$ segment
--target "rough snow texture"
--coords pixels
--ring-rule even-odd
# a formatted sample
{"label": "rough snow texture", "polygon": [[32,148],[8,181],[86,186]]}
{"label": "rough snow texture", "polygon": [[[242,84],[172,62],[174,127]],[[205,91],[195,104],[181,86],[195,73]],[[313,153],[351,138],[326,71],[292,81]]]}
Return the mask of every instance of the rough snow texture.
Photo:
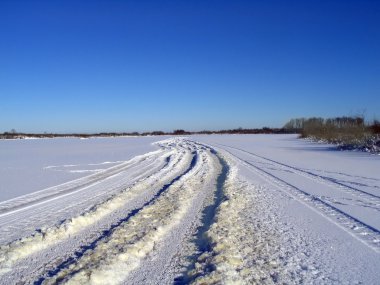
{"label": "rough snow texture", "polygon": [[[259,249],[242,260],[256,263],[247,277],[242,273],[248,266],[244,265],[242,270],[236,267],[239,272],[237,279],[247,283],[274,283],[371,284],[376,284],[380,277],[378,266],[380,259],[379,249],[380,209],[379,197],[380,181],[379,173],[380,165],[380,158],[369,154],[335,151],[328,146],[298,140],[295,136],[208,136],[192,138],[212,145],[221,152],[227,152],[230,159],[238,164],[240,179],[247,182],[249,186],[240,189],[239,194],[251,192],[243,195],[246,201],[253,197],[246,210],[241,210],[239,217],[248,221],[233,224],[251,226],[253,234],[249,235]],[[218,274],[213,272],[210,276],[218,278]],[[246,233],[248,229],[244,228],[238,232]],[[238,237],[245,239],[247,235],[243,234]],[[232,243],[241,246],[245,243]],[[237,205],[244,205],[241,200]],[[255,242],[256,238],[263,242]],[[239,185],[236,180],[233,185]],[[221,280],[228,280],[224,276]]]}
{"label": "rough snow texture", "polygon": [[[115,163],[95,162],[87,166],[87,176],[0,203],[0,284],[188,284],[361,284],[376,284],[380,278],[378,267],[380,260],[380,196],[379,157],[367,154],[333,151],[326,146],[298,140],[292,135],[265,136],[230,135],[226,136],[196,136],[188,138],[170,138],[145,147],[149,152],[127,160],[114,158]],[[80,162],[52,163],[48,169],[78,171]],[[48,141],[42,140],[44,148]]]}

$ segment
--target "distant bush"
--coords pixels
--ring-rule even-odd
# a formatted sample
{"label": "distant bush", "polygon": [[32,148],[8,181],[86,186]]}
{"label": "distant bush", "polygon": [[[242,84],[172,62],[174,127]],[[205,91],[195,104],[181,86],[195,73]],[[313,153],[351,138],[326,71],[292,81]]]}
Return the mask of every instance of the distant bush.
{"label": "distant bush", "polygon": [[164,135],[166,134],[162,131],[154,131],[150,133],[152,134],[151,135],[157,136]]}
{"label": "distant bush", "polygon": [[188,135],[192,133],[186,131],[182,129],[177,129],[179,130],[175,130],[173,131],[173,135]]}
{"label": "distant bush", "polygon": [[372,132],[372,133],[376,134],[380,134],[380,121],[376,120],[374,120],[372,126],[371,124],[370,128]]}
{"label": "distant bush", "polygon": [[285,129],[295,130],[299,132],[303,138],[311,138],[337,144],[342,148],[355,149],[368,149],[377,151],[377,147],[380,139],[380,121],[374,120],[372,124],[366,124],[364,118],[360,116],[351,117],[347,117],[340,117],[324,119],[319,117],[307,118],[292,119],[284,125]]}

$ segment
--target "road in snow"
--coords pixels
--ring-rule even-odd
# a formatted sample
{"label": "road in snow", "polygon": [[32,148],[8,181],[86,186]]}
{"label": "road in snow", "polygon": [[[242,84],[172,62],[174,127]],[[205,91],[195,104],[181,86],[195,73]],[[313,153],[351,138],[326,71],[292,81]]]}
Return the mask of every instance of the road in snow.
{"label": "road in snow", "polygon": [[[333,151],[330,147],[299,140],[293,135],[217,135],[182,138],[170,138],[148,145],[161,138],[135,139],[141,150],[148,149],[146,153],[137,151],[138,155],[115,156],[113,161],[120,161],[98,169],[89,175],[39,191],[35,191],[0,203],[0,284],[186,284],[251,283],[266,284],[286,283],[295,284],[313,283],[322,284],[376,284],[380,278],[379,264],[380,260],[380,157],[363,153]],[[126,142],[126,155],[128,151],[127,139],[122,143],[115,139],[118,150],[122,152],[122,145]],[[26,188],[30,171],[20,175]],[[83,164],[78,159],[74,162],[64,161],[65,165]],[[95,162],[104,162],[104,152]],[[80,151],[66,140],[67,147]],[[35,148],[43,155],[36,139]],[[61,164],[52,162],[52,166],[59,168]],[[44,147],[50,141],[42,140]],[[34,155],[29,152],[26,160]],[[107,143],[112,146],[112,138]]]}

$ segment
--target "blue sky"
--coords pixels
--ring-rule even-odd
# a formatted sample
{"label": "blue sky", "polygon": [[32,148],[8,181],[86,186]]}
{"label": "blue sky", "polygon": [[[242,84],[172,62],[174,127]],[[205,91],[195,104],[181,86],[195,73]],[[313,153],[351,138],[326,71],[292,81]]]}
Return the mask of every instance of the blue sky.
{"label": "blue sky", "polygon": [[380,118],[380,1],[350,0],[291,1],[255,0],[207,1],[144,1],[36,1],[0,0],[0,133],[12,129],[27,132],[71,132],[172,130],[179,128],[191,130],[261,127],[265,126],[280,127],[290,118],[305,116],[331,116],[365,114],[367,119]]}

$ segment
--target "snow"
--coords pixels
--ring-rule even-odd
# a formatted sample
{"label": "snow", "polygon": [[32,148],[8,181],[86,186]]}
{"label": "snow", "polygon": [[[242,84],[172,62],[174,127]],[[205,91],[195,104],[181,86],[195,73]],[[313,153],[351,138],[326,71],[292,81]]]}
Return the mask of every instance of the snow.
{"label": "snow", "polygon": [[[17,141],[7,142],[2,141],[0,170],[2,181],[0,211],[0,284],[24,283],[29,284],[54,284],[58,282],[72,284],[256,284],[311,284],[376,284],[380,278],[378,267],[380,260],[380,157],[366,153],[333,150],[331,146],[298,139],[295,135],[211,135],[169,138],[156,137],[142,138],[118,138],[81,140],[71,139]],[[9,166],[25,169],[8,176],[6,170]],[[39,172],[47,181],[29,182],[40,178]],[[2,189],[10,189],[12,195]]]}
{"label": "snow", "polygon": [[[357,283],[376,284],[379,278],[378,264],[380,260],[380,241],[379,237],[380,183],[380,160],[378,156],[363,153],[343,151],[335,151],[327,145],[316,144],[300,140],[296,136],[282,135],[275,136],[257,135],[255,136],[206,136],[193,138],[207,143],[228,152],[239,164],[240,180],[251,182],[251,191],[260,201],[261,212],[249,218],[245,225],[254,221],[261,227],[253,236],[257,237],[260,232],[266,248],[260,255],[259,259],[268,258],[263,264],[276,264],[275,267],[258,270],[261,266],[255,266],[257,272],[267,272],[258,279],[252,279],[252,275],[248,278],[249,282],[265,282],[272,281],[290,283],[341,283],[353,284]],[[266,244],[273,236],[277,236],[274,243]],[[265,235],[265,227],[269,232]]]}
{"label": "snow", "polygon": [[38,139],[27,140],[23,139],[13,140],[0,140],[0,189],[0,201],[6,200],[69,181],[109,167],[112,164],[116,164],[130,159],[137,155],[146,153],[155,149],[151,143],[160,139],[156,137],[146,137],[142,138],[130,137],[121,137],[119,138],[93,138],[84,140],[76,138]]}

